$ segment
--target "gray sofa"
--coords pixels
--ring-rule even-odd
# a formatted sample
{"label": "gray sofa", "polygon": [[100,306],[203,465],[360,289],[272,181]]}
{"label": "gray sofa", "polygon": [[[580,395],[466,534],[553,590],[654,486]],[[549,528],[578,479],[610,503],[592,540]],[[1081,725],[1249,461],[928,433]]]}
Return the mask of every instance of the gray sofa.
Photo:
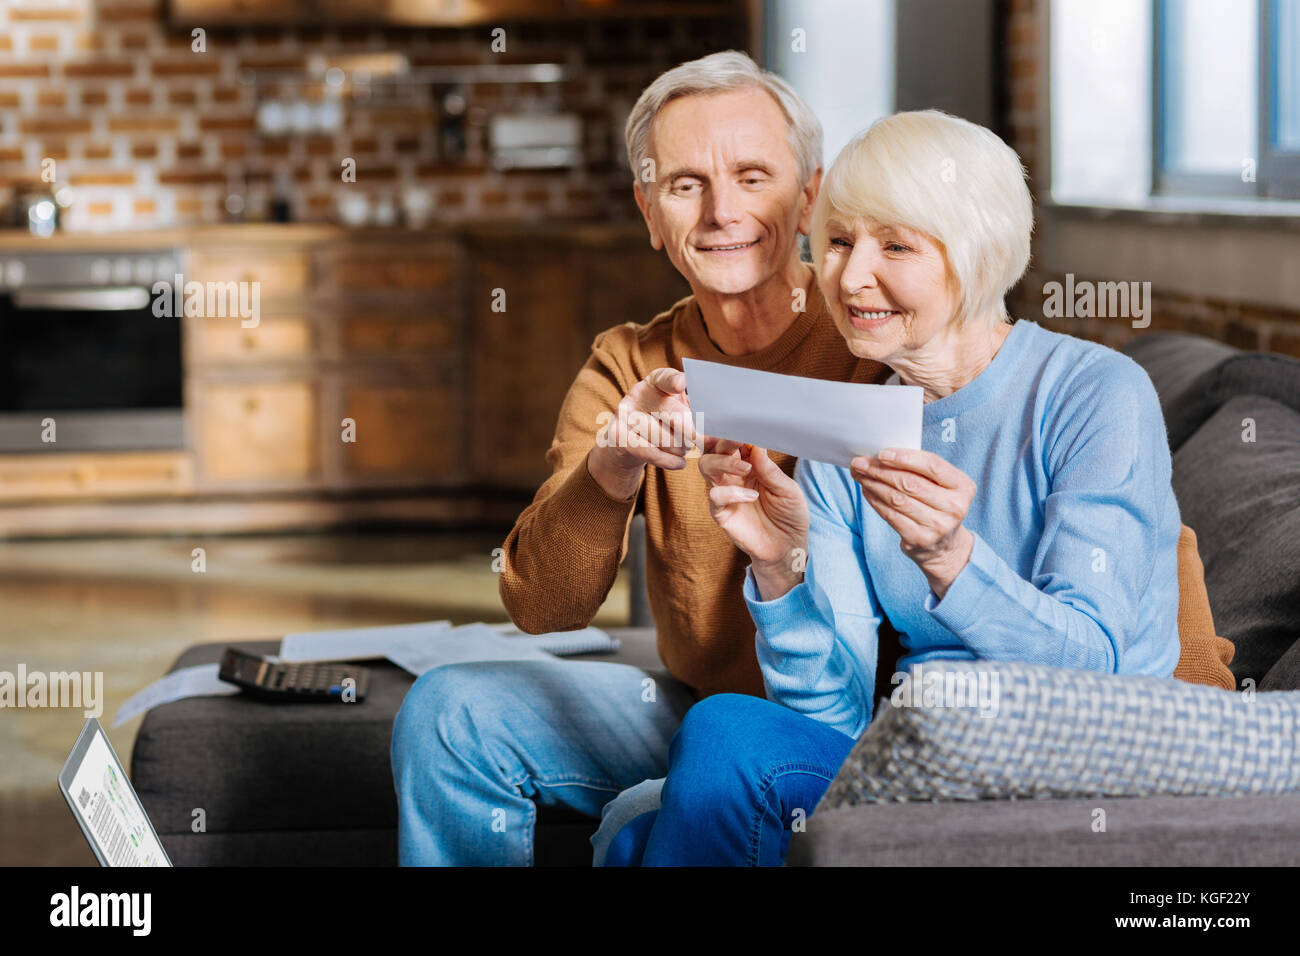
{"label": "gray sofa", "polygon": [[[200,698],[167,704],[146,714],[133,749],[132,778],[170,856],[180,865],[391,865],[396,862],[396,811],[388,757],[393,717],[412,678],[395,667],[378,664],[369,700],[361,706],[312,705],[274,706],[239,697]],[[1239,682],[1252,679],[1260,690],[1300,689],[1300,360],[1240,350],[1197,336],[1160,333],[1141,336],[1126,351],[1149,372],[1161,399],[1174,455],[1174,483],[1184,522],[1196,531],[1217,629],[1238,647],[1232,667]],[[790,843],[790,865],[1000,863],[1131,864],[1294,863],[1300,856],[1300,801],[1297,797],[1167,798],[1107,802],[1108,833],[1101,839],[1089,827],[1094,800],[875,805],[818,813]],[[535,855],[537,864],[589,865],[593,819],[544,809],[539,813]],[[659,670],[652,627],[618,631],[624,645],[617,655],[602,658]],[[224,644],[208,644],[186,650],[174,667],[217,660]],[[897,640],[888,628],[882,636],[881,675],[892,673]],[[633,623],[649,622],[643,595],[634,587]],[[1256,441],[1248,446],[1239,437],[1244,419],[1253,419]],[[193,810],[205,809],[206,830],[195,833]],[[237,645],[263,653],[275,652],[276,642]]]}

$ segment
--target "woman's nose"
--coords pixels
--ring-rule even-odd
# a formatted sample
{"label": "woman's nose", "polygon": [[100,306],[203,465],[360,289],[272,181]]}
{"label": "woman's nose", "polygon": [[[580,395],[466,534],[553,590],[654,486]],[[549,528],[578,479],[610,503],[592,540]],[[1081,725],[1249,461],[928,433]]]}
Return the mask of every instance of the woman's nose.
{"label": "woman's nose", "polygon": [[859,242],[854,245],[841,274],[841,286],[844,292],[851,292],[864,287],[870,288],[877,286],[877,256],[868,244]]}

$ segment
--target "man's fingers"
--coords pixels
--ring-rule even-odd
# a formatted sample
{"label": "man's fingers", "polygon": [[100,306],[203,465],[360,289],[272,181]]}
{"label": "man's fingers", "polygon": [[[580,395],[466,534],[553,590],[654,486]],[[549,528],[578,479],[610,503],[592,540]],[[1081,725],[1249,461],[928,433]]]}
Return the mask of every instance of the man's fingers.
{"label": "man's fingers", "polygon": [[644,379],[665,395],[675,396],[684,398],[686,385],[685,372],[669,368],[660,368],[649,373]]}

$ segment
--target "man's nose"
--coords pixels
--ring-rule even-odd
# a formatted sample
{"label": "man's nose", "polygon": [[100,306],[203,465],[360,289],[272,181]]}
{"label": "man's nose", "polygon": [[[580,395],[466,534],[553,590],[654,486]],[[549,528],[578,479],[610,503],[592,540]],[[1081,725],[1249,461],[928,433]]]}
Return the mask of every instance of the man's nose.
{"label": "man's nose", "polygon": [[740,219],[740,204],[738,200],[737,191],[733,184],[725,182],[710,185],[706,193],[704,213],[710,225],[725,226]]}
{"label": "man's nose", "polygon": [[879,255],[872,242],[855,242],[841,274],[840,284],[843,291],[850,294],[861,288],[874,288],[877,284],[877,274]]}

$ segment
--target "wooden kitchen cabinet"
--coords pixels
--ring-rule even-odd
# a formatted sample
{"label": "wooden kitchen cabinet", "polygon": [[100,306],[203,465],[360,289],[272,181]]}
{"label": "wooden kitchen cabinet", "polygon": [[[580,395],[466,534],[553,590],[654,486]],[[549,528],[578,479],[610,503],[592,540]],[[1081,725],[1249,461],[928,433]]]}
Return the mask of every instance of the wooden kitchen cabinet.
{"label": "wooden kitchen cabinet", "polygon": [[200,482],[208,488],[237,485],[265,487],[313,485],[319,476],[316,384],[308,380],[205,382],[197,388],[197,407],[194,412]]}
{"label": "wooden kitchen cabinet", "polygon": [[472,264],[469,314],[472,331],[470,424],[474,475],[481,483],[502,488],[535,489],[550,472],[544,457],[552,439],[559,407],[586,354],[579,252],[568,244],[538,242],[532,237],[495,236],[470,243]]}
{"label": "wooden kitchen cabinet", "polygon": [[396,382],[353,378],[339,382],[339,424],[350,418],[353,428],[352,441],[345,441],[344,427],[337,427],[323,440],[336,444],[340,462],[338,474],[343,487],[366,488],[456,483],[467,475],[462,444],[464,429],[460,381],[449,376],[443,381]]}
{"label": "wooden kitchen cabinet", "polygon": [[[534,491],[551,472],[545,456],[553,438],[560,406],[579,369],[588,358],[595,334],[626,321],[645,323],[690,291],[662,253],[654,251],[637,231],[610,239],[607,232],[577,233],[561,239],[524,233],[514,228],[472,237],[468,245],[472,258],[470,304],[472,345],[471,438],[475,478],[489,486],[520,491]],[[498,291],[504,293],[505,311],[495,311],[492,303],[500,301]],[[594,437],[599,423],[589,423]]]}

